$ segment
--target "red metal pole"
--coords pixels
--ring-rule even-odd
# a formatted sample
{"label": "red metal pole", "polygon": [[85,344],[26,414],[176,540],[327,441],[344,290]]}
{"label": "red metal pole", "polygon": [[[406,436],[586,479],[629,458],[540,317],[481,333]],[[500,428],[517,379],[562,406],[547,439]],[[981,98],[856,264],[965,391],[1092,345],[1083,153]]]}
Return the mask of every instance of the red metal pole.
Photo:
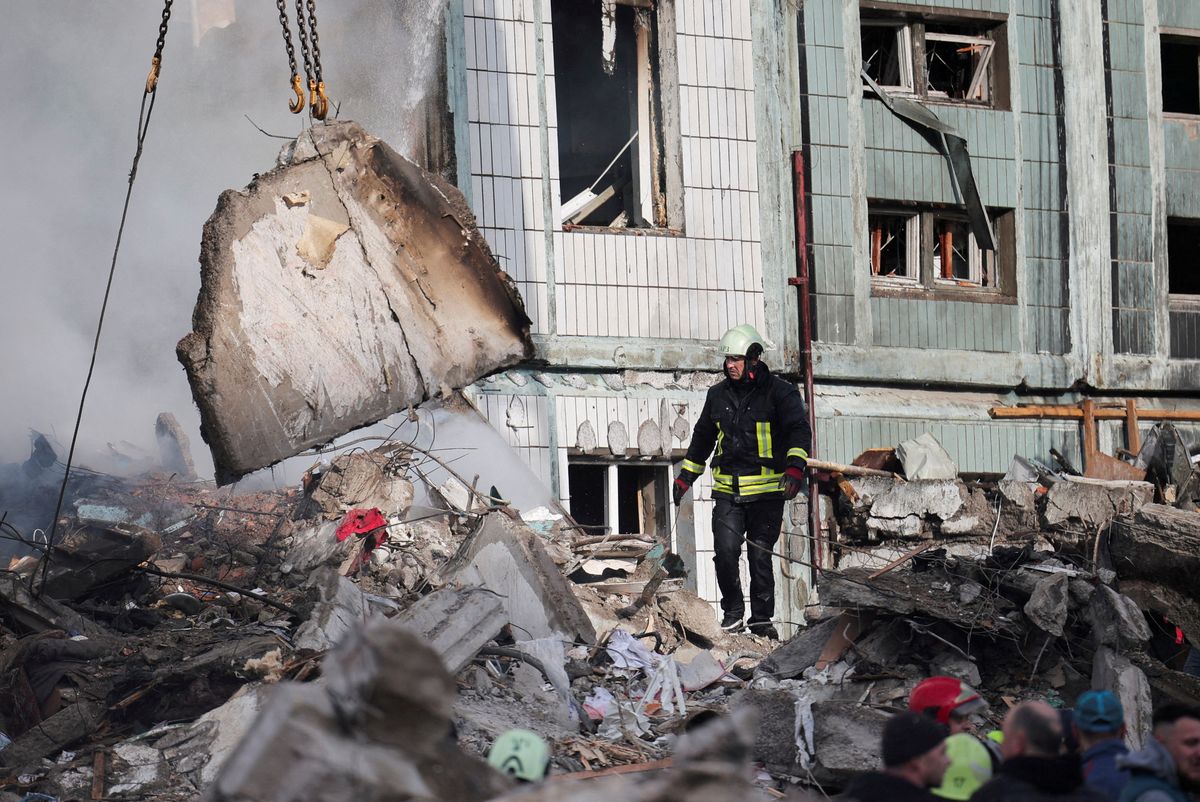
{"label": "red metal pole", "polygon": [[[804,387],[812,439],[813,454],[817,453],[817,438],[812,350],[811,278],[809,252],[809,235],[807,223],[807,199],[804,154],[796,150],[793,154],[794,197],[797,275],[788,282],[799,289],[800,355],[804,373]],[[812,538],[812,562],[815,570],[820,570],[822,566],[823,541],[820,516],[819,492],[816,482],[809,482],[809,527]]]}

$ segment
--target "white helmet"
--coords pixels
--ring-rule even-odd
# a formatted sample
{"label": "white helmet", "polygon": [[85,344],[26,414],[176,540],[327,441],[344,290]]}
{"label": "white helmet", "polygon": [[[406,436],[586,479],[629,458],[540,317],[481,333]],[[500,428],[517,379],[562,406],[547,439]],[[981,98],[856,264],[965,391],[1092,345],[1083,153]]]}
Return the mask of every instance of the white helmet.
{"label": "white helmet", "polygon": [[743,356],[754,358],[761,354],[767,347],[767,343],[754,327],[748,324],[742,324],[728,330],[719,341],[718,349],[722,356]]}

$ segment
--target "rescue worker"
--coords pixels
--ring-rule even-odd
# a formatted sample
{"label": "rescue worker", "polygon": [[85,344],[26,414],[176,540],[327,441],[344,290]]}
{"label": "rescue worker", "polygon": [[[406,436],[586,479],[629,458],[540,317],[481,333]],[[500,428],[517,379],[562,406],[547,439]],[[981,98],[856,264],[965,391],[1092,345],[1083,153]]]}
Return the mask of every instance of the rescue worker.
{"label": "rescue worker", "polygon": [[722,629],[737,633],[745,628],[745,605],[739,567],[742,542],[746,539],[750,581],[750,631],[758,636],[779,639],[772,622],[774,611],[774,580],[771,551],[779,537],[785,500],[793,499],[803,488],[811,438],[806,408],[796,386],[773,375],[761,359],[766,340],[751,326],[745,323],[728,330],[718,343],[726,378],[709,390],[672,493],[676,506],[704,471],[711,453],[714,508],[712,516],[716,575],[721,596]]}
{"label": "rescue worker", "polygon": [[909,699],[909,709],[935,720],[948,728],[947,751],[950,763],[943,783],[932,791],[935,795],[947,799],[966,800],[992,777],[1000,762],[999,750],[992,739],[980,739],[970,732],[972,727],[970,716],[987,711],[989,705],[973,688],[956,678],[948,676],[935,676],[923,680],[914,687]]}
{"label": "rescue worker", "polygon": [[928,716],[947,726],[951,735],[967,731],[971,728],[969,716],[988,710],[988,704],[980,695],[969,686],[956,678],[948,676],[935,676],[923,680],[914,687],[909,699],[909,709]]}

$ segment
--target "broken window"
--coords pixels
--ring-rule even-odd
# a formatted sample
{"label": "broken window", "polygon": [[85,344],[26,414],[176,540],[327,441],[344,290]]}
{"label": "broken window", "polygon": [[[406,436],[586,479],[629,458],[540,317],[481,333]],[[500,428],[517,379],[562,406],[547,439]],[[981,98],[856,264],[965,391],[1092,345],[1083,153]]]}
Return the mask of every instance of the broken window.
{"label": "broken window", "polygon": [[863,68],[881,87],[910,91],[914,88],[910,28],[906,25],[884,21],[866,20],[862,23],[861,31]]}
{"label": "broken window", "polygon": [[990,67],[995,43],[986,37],[968,35],[949,27],[928,25],[925,30],[925,44],[926,84],[927,94],[931,97],[970,101],[990,101]]}
{"label": "broken window", "polygon": [[1168,292],[1172,295],[1200,296],[1200,220],[1170,220],[1167,227],[1169,280],[1168,285]]}
{"label": "broken window", "polygon": [[961,22],[928,19],[917,15],[888,13],[873,8],[864,10],[860,28],[863,67],[869,77],[883,88],[901,92],[910,92],[919,97],[940,102],[1007,103],[1007,67],[1004,44],[1006,26],[1001,22],[966,19]]}
{"label": "broken window", "polygon": [[871,272],[873,276],[911,280],[919,279],[917,247],[919,237],[917,231],[918,216],[909,214],[877,212],[869,215]]}
{"label": "broken window", "polygon": [[662,105],[663,73],[655,3],[651,0],[553,0],[552,15],[562,224],[619,227],[668,227],[668,188]]}
{"label": "broken window", "polygon": [[568,465],[568,477],[571,515],[579,524],[599,533],[664,535],[670,531],[669,506],[669,466],[663,463],[572,461]]}
{"label": "broken window", "polygon": [[1169,36],[1164,36],[1161,40],[1163,103],[1163,111],[1167,113],[1193,115],[1200,115],[1200,39]]}
{"label": "broken window", "polygon": [[[872,278],[886,283],[898,280],[927,288],[953,286],[994,290],[1001,288],[998,253],[980,248],[972,232],[967,217],[959,212],[929,207],[900,209],[873,202],[868,207],[869,252]],[[1011,213],[1006,210],[988,209],[996,224],[996,241],[999,249],[1012,251],[1013,239]]]}

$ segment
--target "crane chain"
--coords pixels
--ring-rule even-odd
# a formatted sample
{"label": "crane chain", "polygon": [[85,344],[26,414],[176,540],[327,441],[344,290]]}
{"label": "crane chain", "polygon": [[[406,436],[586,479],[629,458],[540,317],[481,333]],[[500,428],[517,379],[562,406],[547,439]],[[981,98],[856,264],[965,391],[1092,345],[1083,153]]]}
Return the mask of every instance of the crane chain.
{"label": "crane chain", "polygon": [[147,77],[145,88],[147,94],[153,93],[156,89],[161,67],[163,52],[170,19],[173,0],[164,0],[164,7],[162,12],[155,52],[152,58],[151,68]]}
{"label": "crane chain", "polygon": [[[313,114],[317,119],[324,120],[328,111],[328,104],[320,59],[319,39],[317,27],[315,0],[305,0],[308,13],[308,23],[311,45],[314,75],[316,80],[316,96],[310,98],[313,109]],[[296,0],[298,7],[300,0]]]}
{"label": "crane chain", "polygon": [[288,109],[293,113],[298,113],[305,107],[305,99],[302,81],[299,75],[295,55],[295,50],[286,10],[285,0],[276,0],[282,32],[289,64],[291,86],[296,98],[289,101]]}

